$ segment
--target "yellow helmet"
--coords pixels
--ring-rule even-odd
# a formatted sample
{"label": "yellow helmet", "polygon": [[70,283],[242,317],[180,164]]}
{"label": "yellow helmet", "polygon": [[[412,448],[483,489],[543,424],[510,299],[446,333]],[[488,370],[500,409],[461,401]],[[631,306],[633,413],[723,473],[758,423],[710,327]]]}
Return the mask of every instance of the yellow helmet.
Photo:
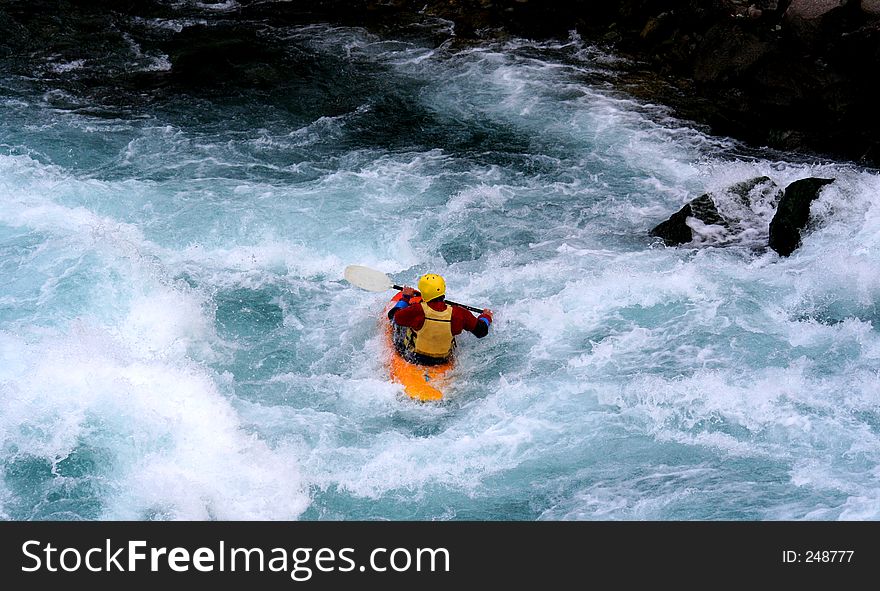
{"label": "yellow helmet", "polygon": [[435,274],[426,274],[419,278],[418,285],[418,289],[424,301],[429,302],[445,294],[446,287],[444,278]]}

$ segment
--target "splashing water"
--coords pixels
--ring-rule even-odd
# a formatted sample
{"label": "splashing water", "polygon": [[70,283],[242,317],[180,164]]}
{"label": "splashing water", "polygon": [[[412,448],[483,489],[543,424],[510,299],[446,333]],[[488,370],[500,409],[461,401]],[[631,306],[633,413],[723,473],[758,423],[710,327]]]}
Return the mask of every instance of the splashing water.
{"label": "splashing water", "polygon": [[[116,115],[96,116],[61,88],[35,94],[6,79],[0,111],[0,517],[19,519],[880,519],[880,343],[876,302],[880,296],[880,177],[844,164],[738,157],[735,143],[706,135],[655,106],[642,104],[613,91],[615,59],[579,43],[496,43],[462,49],[378,38],[359,29],[311,26],[265,32],[318,75],[291,84],[289,96],[180,94]],[[397,282],[411,284],[426,270],[444,274],[454,300],[494,308],[496,320],[487,339],[463,338],[447,401],[436,406],[412,403],[386,378],[379,319],[385,297],[353,289],[341,279],[346,264],[364,264],[389,272]],[[801,248],[788,260],[748,243],[663,248],[647,232],[692,197],[764,174],[780,186],[811,175],[836,178],[813,205],[812,224]],[[52,75],[80,75],[89,63],[55,64]],[[137,52],[132,57],[146,72],[166,58]],[[188,26],[166,20],[146,24],[162,30]]]}

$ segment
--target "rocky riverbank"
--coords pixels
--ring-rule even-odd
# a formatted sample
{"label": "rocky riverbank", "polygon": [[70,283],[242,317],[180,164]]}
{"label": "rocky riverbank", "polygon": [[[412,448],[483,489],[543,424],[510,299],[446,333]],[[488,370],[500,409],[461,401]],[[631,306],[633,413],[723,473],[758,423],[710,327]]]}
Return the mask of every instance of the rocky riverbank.
{"label": "rocky riverbank", "polygon": [[[81,73],[114,53],[140,51],[147,60],[167,54],[171,64],[137,73],[118,72],[114,80],[136,98],[172,84],[236,83],[268,86],[290,74],[283,67],[267,66],[274,48],[254,33],[254,27],[238,27],[240,21],[300,24],[322,21],[387,30],[430,19],[450,21],[455,39],[463,43],[512,35],[540,38],[568,37],[572,32],[630,58],[632,66],[621,84],[641,98],[670,105],[679,116],[707,126],[712,132],[742,140],[757,148],[768,147],[880,166],[880,118],[873,84],[880,64],[880,0],[624,0],[602,4],[580,0],[562,3],[533,0],[336,0],[187,2],[86,0],[7,0],[0,9],[0,60],[5,71],[16,70],[28,77],[60,77],[77,63]],[[199,26],[207,6],[223,18],[220,26]],[[166,31],[141,26],[145,19],[169,19]],[[190,26],[176,32],[174,19],[191,18]],[[100,89],[79,89],[103,100]],[[88,85],[87,77],[78,76],[77,85]]]}
{"label": "rocky riverbank", "polygon": [[585,39],[610,46],[642,65],[643,82],[628,89],[650,100],[663,100],[681,116],[709,126],[714,133],[741,139],[758,148],[765,146],[845,159],[869,166],[880,166],[880,111],[877,107],[875,80],[880,64],[880,0],[624,0],[609,3],[571,2],[559,5],[531,0],[429,1],[426,10],[461,23],[456,32],[477,37],[497,34],[498,29],[525,36],[560,36],[573,29]]}

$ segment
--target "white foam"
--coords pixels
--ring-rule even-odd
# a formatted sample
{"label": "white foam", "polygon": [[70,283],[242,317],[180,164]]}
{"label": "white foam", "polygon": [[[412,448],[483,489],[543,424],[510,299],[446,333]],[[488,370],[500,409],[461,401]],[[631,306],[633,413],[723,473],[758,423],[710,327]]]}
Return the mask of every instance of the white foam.
{"label": "white foam", "polygon": [[54,73],[65,73],[71,71],[82,69],[85,65],[85,60],[80,59],[68,62],[60,63],[51,63],[47,66],[50,71]]}
{"label": "white foam", "polygon": [[221,12],[227,12],[239,9],[241,5],[235,0],[228,0],[221,2],[203,2],[196,0],[186,0],[187,3],[199,8],[212,11]]}
{"label": "white foam", "polygon": [[208,24],[206,19],[168,19],[156,18],[148,19],[140,17],[132,17],[132,22],[163,31],[172,31],[176,33],[180,33],[186,28],[200,25],[204,26]]}
{"label": "white foam", "polygon": [[521,414],[514,412],[512,407],[522,409],[522,397],[528,394],[521,385],[508,385],[498,392],[506,397],[494,397],[469,406],[469,419],[466,423],[446,429],[436,436],[425,438],[392,431],[377,434],[366,447],[341,446],[331,440],[328,445],[319,447],[307,465],[310,475],[321,486],[335,485],[356,496],[378,498],[389,491],[405,489],[418,496],[430,485],[445,485],[472,493],[479,488],[484,479],[516,466],[535,453],[530,443],[545,437],[543,433],[555,431],[555,427],[547,420],[534,413]]}
{"label": "white foam", "polygon": [[[306,508],[307,496],[302,492],[295,461],[282,450],[273,450],[244,432],[235,414],[218,387],[218,379],[207,370],[176,355],[162,362],[163,355],[144,356],[141,330],[123,330],[124,335],[115,337],[100,327],[81,322],[72,324],[68,332],[53,332],[31,341],[3,332],[4,356],[12,352],[14,369],[5,375],[1,435],[6,446],[14,445],[18,454],[40,457],[54,463],[66,457],[85,441],[91,446],[107,446],[112,465],[98,467],[104,479],[103,517],[113,519],[140,519],[154,512],[166,518],[185,519],[294,518]],[[169,325],[161,318],[155,318],[153,328],[168,334],[176,328],[180,331],[176,340],[186,336],[187,326]]]}

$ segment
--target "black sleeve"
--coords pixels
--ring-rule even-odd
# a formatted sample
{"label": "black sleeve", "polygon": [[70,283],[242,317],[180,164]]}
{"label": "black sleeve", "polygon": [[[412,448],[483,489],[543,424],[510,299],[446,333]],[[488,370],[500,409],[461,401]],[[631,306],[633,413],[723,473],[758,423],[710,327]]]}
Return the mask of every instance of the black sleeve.
{"label": "black sleeve", "polygon": [[479,319],[476,326],[472,332],[477,338],[481,338],[485,337],[488,333],[489,327],[486,323]]}

